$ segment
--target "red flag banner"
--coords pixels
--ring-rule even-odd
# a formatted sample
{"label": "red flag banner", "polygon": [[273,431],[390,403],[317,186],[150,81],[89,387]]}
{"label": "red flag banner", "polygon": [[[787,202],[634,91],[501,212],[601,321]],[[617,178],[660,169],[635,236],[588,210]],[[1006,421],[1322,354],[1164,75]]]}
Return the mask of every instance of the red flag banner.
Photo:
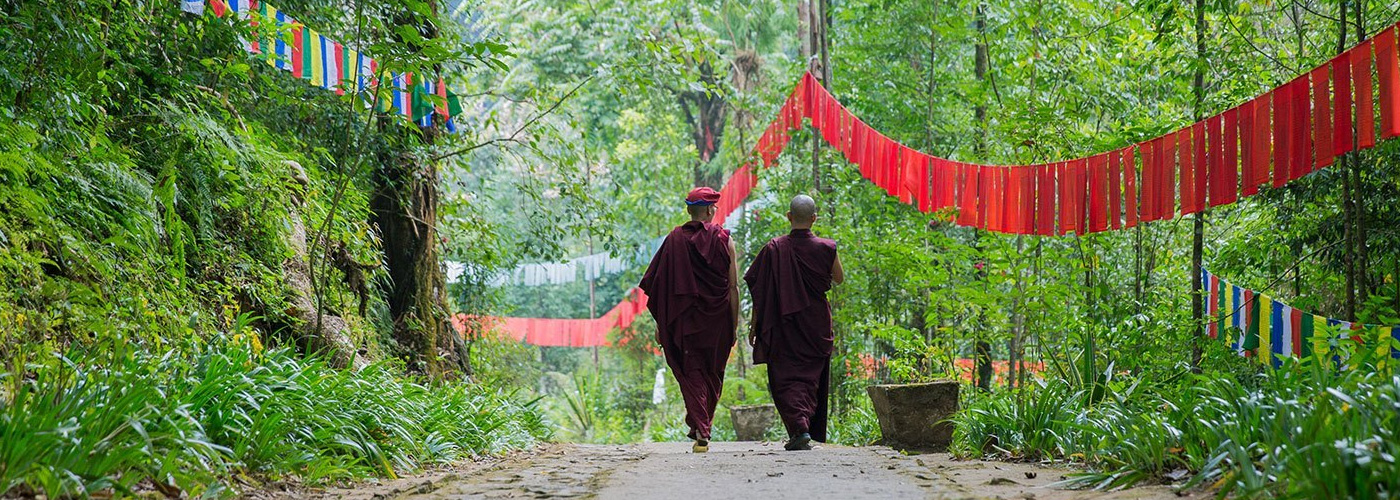
{"label": "red flag banner", "polygon": [[1254,177],[1254,159],[1256,154],[1254,136],[1257,99],[1248,101],[1238,108],[1239,112],[1238,133],[1240,152],[1240,193],[1246,197],[1257,192],[1257,185],[1253,185],[1251,181]]}
{"label": "red flag banner", "polygon": [[1305,74],[1294,80],[1292,91],[1292,116],[1295,121],[1292,128],[1293,135],[1290,139],[1291,155],[1291,175],[1289,180],[1300,178],[1312,171],[1312,147],[1310,95],[1309,76]]}
{"label": "red flag banner", "polygon": [[980,227],[981,223],[979,216],[978,202],[980,191],[980,174],[975,166],[958,162],[955,166],[957,171],[959,191],[959,208],[958,225],[970,227]]}
{"label": "red flag banner", "polygon": [[1273,145],[1272,158],[1274,167],[1273,172],[1273,188],[1280,188],[1290,180],[1291,165],[1290,158],[1291,143],[1293,135],[1292,130],[1294,123],[1290,85],[1285,85],[1272,92],[1273,110]]}
{"label": "red flag banner", "polygon": [[1273,143],[1271,134],[1274,129],[1271,124],[1273,92],[1255,99],[1254,140],[1254,150],[1252,176],[1247,182],[1246,194],[1251,195],[1257,193],[1258,186],[1267,183],[1271,177],[1270,166],[1272,155],[1271,147]]}
{"label": "red flag banner", "polygon": [[1211,199],[1216,198],[1216,194],[1219,189],[1215,184],[1225,168],[1224,152],[1223,115],[1216,115],[1207,119],[1205,128],[1206,136],[1205,152],[1207,155],[1206,170],[1202,176],[1199,172],[1196,181],[1198,192],[1203,193],[1198,201],[1198,209],[1204,210],[1207,193]]}
{"label": "red flag banner", "polygon": [[1400,97],[1400,59],[1397,59],[1397,45],[1396,28],[1392,27],[1380,33],[1375,39],[1375,60],[1380,94],[1381,136],[1383,140],[1400,135],[1400,105],[1397,101]]}
{"label": "red flag banner", "polygon": [[1330,63],[1314,69],[1310,75],[1312,88],[1313,134],[1313,141],[1315,157],[1312,170],[1330,166],[1334,163],[1332,132],[1332,124],[1333,116],[1331,110],[1329,81],[1330,77],[1329,71]]}
{"label": "red flag banner", "polygon": [[1089,221],[1088,232],[1099,232],[1107,230],[1109,226],[1108,219],[1108,166],[1109,154],[1101,154],[1090,157],[1087,164],[1089,178],[1088,209],[1088,217]]}
{"label": "red flag banner", "polygon": [[1352,104],[1352,83],[1350,58],[1352,51],[1344,51],[1330,62],[1334,100],[1333,111],[1333,142],[1332,155],[1341,155],[1352,151],[1354,144]]}
{"label": "red flag banner", "polygon": [[1167,134],[1159,146],[1157,152],[1159,164],[1156,171],[1159,177],[1157,181],[1157,189],[1155,193],[1158,197],[1157,204],[1159,220],[1168,220],[1175,217],[1176,211],[1176,194],[1175,183],[1176,179],[1177,145],[1179,134]]}
{"label": "red flag banner", "polygon": [[1035,230],[1037,235],[1049,236],[1057,234],[1055,229],[1056,211],[1056,191],[1055,171],[1053,167],[1048,165],[1041,165],[1036,167],[1037,173],[1036,204],[1036,215]]}
{"label": "red flag banner", "polygon": [[1197,190],[1197,184],[1195,180],[1197,176],[1204,177],[1208,169],[1204,166],[1206,160],[1205,149],[1206,141],[1204,123],[1198,122],[1192,126],[1179,130],[1177,134],[1178,154],[1180,158],[1179,167],[1181,210],[1182,215],[1200,212],[1200,198],[1206,194]]}
{"label": "red flag banner", "polygon": [[1136,148],[1131,145],[1122,150],[1125,202],[1124,206],[1125,228],[1135,227],[1139,221],[1140,207],[1139,203],[1140,199],[1137,188],[1137,177],[1135,155]]}
{"label": "red flag banner", "polygon": [[1358,150],[1374,147],[1376,143],[1376,138],[1374,122],[1374,101],[1372,73],[1372,40],[1367,40],[1350,50],[1351,70],[1352,80],[1353,100],[1356,111],[1356,141]]}
{"label": "red flag banner", "polygon": [[1111,230],[1117,230],[1122,228],[1122,202],[1121,175],[1122,153],[1119,149],[1109,152],[1107,167],[1108,184],[1107,188],[1108,202],[1108,217]]}
{"label": "red flag banner", "polygon": [[1224,160],[1216,175],[1210,181],[1213,194],[1210,198],[1210,207],[1237,202],[1239,166],[1239,120],[1243,108],[1234,108],[1224,112],[1224,127],[1223,136]]}
{"label": "red flag banner", "polygon": [[1163,139],[1159,138],[1147,141],[1139,145],[1142,155],[1142,167],[1140,205],[1140,222],[1148,222],[1158,220],[1156,205],[1159,197],[1154,193],[1160,178],[1156,171],[1160,157],[1156,152]]}

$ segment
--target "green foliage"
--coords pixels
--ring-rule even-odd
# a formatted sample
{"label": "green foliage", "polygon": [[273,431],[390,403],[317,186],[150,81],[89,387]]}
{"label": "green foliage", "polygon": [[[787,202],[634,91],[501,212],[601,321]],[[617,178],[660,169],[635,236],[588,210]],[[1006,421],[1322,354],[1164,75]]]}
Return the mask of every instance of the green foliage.
{"label": "green foliage", "polygon": [[1378,498],[1396,491],[1395,437],[1400,430],[1396,411],[1400,378],[1376,367],[1367,350],[1337,352],[1358,367],[1337,371],[1330,352],[1300,362],[1289,360],[1278,370],[1260,370],[1254,362],[1236,357],[1239,378],[1217,373],[1187,376],[1174,383],[1135,378],[1129,383],[1112,384],[1107,398],[1094,402],[1085,391],[1073,391],[1057,380],[1030,390],[972,397],[956,419],[955,452],[964,456],[1002,455],[1020,458],[1064,459],[1089,465],[1093,471],[1071,477],[1065,485],[1114,489],[1152,481],[1172,472],[1177,480],[1188,478],[1180,487],[1210,486],[1221,496],[1311,498]]}
{"label": "green foliage", "polygon": [[286,350],[263,352],[240,331],[231,340],[187,345],[158,355],[117,335],[92,345],[76,346],[59,355],[19,355],[11,359],[0,410],[0,490],[29,491],[53,496],[93,494],[106,489],[130,495],[142,479],[197,495],[237,493],[226,480],[236,473],[265,477],[297,476],[312,482],[391,475],[425,466],[518,448],[549,437],[550,429],[529,401],[460,384],[424,385],[400,376],[401,367],[380,363],[357,372],[332,369],[316,358],[304,359]]}

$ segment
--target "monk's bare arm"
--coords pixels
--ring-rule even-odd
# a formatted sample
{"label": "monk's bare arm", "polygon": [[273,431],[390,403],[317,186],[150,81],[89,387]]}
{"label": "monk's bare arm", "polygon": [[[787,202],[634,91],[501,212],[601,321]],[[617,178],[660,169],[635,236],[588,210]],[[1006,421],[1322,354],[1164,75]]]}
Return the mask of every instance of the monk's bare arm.
{"label": "monk's bare arm", "polygon": [[737,329],[739,324],[741,299],[737,283],[739,279],[738,275],[737,252],[733,240],[729,240],[729,250],[731,261],[730,283],[729,296],[734,327]]}
{"label": "monk's bare arm", "polygon": [[832,279],[834,284],[841,284],[844,280],[844,271],[838,254],[834,260],[832,272]]}

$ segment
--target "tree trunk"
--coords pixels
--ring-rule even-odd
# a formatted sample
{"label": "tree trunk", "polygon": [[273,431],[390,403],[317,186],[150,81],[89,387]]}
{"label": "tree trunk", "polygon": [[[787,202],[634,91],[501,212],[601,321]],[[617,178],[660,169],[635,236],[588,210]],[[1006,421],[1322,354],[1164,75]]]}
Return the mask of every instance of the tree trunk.
{"label": "tree trunk", "polygon": [[[437,165],[405,154],[384,158],[371,204],[374,222],[380,230],[389,278],[386,297],[393,323],[393,335],[412,371],[439,376],[455,369],[470,376],[469,355],[463,339],[451,328],[445,296],[445,279],[441,268],[436,225],[440,200],[438,191],[439,173]],[[424,142],[431,143],[437,134],[434,126],[421,131]]]}
{"label": "tree trunk", "polygon": [[[975,76],[980,85],[986,86],[989,62],[988,47],[985,42],[986,20],[986,2],[979,2],[976,7],[975,18],[975,24],[977,35],[974,54],[975,60]],[[988,342],[979,339],[976,345],[976,369],[978,376],[978,387],[990,391],[993,369],[991,363],[991,348]],[[986,148],[987,120],[987,108],[981,98],[975,104],[974,113],[979,132],[975,143],[976,155],[979,160],[985,160]],[[985,274],[985,268],[980,274]]]}
{"label": "tree trunk", "polygon": [[[1195,214],[1193,229],[1192,257],[1190,278],[1192,285],[1192,343],[1190,365],[1193,373],[1199,373],[1203,346],[1204,304],[1202,276],[1203,256],[1203,244],[1206,209]],[[1194,112],[1196,120],[1201,120],[1204,116],[1206,53],[1205,32],[1206,28],[1204,0],[1196,0],[1194,9],[1196,38],[1197,60],[1194,72],[1193,87],[1195,97]]]}
{"label": "tree trunk", "polygon": [[[694,185],[699,186],[721,187],[723,173],[706,172],[703,167],[711,161],[720,148],[726,122],[727,103],[723,95],[717,92],[687,90],[677,94],[677,100],[684,114],[685,119],[691,130],[692,140],[697,150],[698,160],[694,168]],[[701,84],[708,88],[717,86],[720,82],[720,78],[710,61],[700,61],[697,66]]]}
{"label": "tree trunk", "polygon": [[[440,202],[438,187],[441,180],[438,164],[408,153],[406,149],[397,153],[388,153],[379,158],[380,169],[375,176],[375,188],[371,199],[372,221],[379,229],[389,280],[384,286],[393,324],[393,335],[410,370],[437,378],[456,372],[468,377],[472,374],[468,345],[451,325],[446,298],[446,285],[441,263],[437,225]],[[428,127],[411,127],[420,144],[430,146],[436,142],[441,132],[441,123]],[[419,29],[421,36],[431,39],[439,35],[433,22],[423,22]],[[397,130],[395,124],[382,127],[387,132]]]}

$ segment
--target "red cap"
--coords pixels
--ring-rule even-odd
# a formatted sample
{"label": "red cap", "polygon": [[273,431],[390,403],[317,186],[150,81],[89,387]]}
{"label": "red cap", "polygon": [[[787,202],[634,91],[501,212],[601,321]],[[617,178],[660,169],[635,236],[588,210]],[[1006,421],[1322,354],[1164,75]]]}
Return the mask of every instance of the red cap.
{"label": "red cap", "polygon": [[710,187],[699,187],[691,190],[686,199],[686,205],[712,205],[719,201],[721,194]]}

